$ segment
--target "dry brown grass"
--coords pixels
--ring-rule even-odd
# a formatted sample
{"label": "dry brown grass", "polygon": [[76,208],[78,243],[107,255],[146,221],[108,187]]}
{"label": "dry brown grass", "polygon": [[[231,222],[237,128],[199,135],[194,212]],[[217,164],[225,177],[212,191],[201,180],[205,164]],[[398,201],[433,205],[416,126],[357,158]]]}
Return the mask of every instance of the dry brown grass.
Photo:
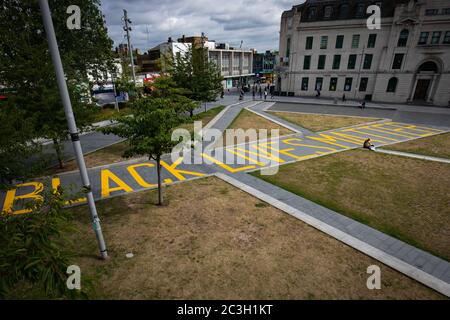
{"label": "dry brown grass", "polygon": [[362,124],[375,121],[381,120],[382,119],[366,117],[368,118],[340,116],[329,115],[315,114],[292,113],[290,112],[269,112],[285,120],[291,122],[311,131],[316,132],[325,131],[345,127]]}
{"label": "dry brown grass", "polygon": [[[84,275],[97,276],[96,293],[92,298],[137,299],[434,299],[443,297],[428,288],[364,255],[292,217],[215,178],[207,178],[171,186],[164,191],[169,205],[161,207],[153,205],[156,191],[143,192],[101,201],[98,205],[106,240],[109,247],[110,259],[104,262],[95,259],[96,245],[89,221],[86,207],[76,208],[77,224],[81,231],[75,238],[80,257],[74,262],[80,266]],[[366,286],[366,268],[374,263],[382,268],[382,290],[368,290]],[[125,258],[125,254],[131,252],[135,255],[132,259]]]}
{"label": "dry brown grass", "polygon": [[[293,134],[294,132],[286,128],[264,118],[254,113],[247,110],[243,109],[240,113],[234,120],[228,128],[229,129],[240,129],[245,130],[254,129],[258,131],[256,137],[251,138],[247,138],[243,141],[239,141],[236,139],[227,139],[225,133],[222,141],[220,141],[214,146],[219,147],[225,145],[233,145],[241,143],[255,141],[264,138],[270,138],[272,129],[279,129],[279,136]],[[264,129],[268,130],[267,133],[267,137],[260,135],[259,130]]]}
{"label": "dry brown grass", "polygon": [[375,228],[450,260],[450,195],[449,191],[450,181],[450,165],[447,164],[400,157],[360,150],[353,150],[280,167],[279,173],[274,176],[260,176],[262,178],[332,209],[361,221]]}
{"label": "dry brown grass", "polygon": [[383,147],[383,148],[387,149],[420,154],[430,156],[440,157],[450,159],[450,133],[441,134],[432,136],[408,141]]}
{"label": "dry brown grass", "polygon": [[[124,161],[127,159],[122,157],[123,152],[127,149],[127,142],[123,141],[109,146],[91,153],[85,156],[86,166],[89,168],[119,162]],[[75,170],[78,168],[75,160],[71,160],[64,163],[64,168],[62,169],[55,167],[50,169],[45,173],[48,175],[52,175],[64,172]]]}

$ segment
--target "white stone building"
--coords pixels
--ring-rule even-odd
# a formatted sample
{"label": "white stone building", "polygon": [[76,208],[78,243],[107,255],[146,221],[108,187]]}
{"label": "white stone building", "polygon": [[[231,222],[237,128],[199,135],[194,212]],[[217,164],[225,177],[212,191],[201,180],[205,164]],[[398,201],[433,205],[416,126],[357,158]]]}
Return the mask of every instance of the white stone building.
{"label": "white stone building", "polygon": [[[341,97],[345,94],[347,99],[364,99],[382,102],[431,104],[442,106],[450,106],[450,0],[387,0],[381,1],[359,0],[308,0],[282,13],[280,35],[280,62],[277,69],[278,73],[277,87],[282,95],[315,96],[319,88],[322,97]],[[373,14],[366,14],[367,6],[378,5],[381,9],[381,28],[372,30],[367,27],[367,18]]]}

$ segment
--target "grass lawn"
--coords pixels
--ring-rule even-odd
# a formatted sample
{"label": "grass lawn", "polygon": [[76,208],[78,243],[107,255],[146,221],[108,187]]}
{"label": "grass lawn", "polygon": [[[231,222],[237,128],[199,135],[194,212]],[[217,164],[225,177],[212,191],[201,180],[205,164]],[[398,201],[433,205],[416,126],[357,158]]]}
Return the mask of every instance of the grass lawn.
{"label": "grass lawn", "polygon": [[[110,257],[106,262],[96,259],[97,249],[86,206],[74,208],[76,225],[80,231],[73,235],[78,256],[73,263],[80,266],[83,276],[95,279],[90,294],[91,299],[437,299],[443,297],[430,289],[309,226],[218,179],[211,177],[170,186],[164,190],[168,205],[161,207],[155,206],[156,190],[113,198],[98,202],[98,208]],[[373,264],[380,265],[382,272],[382,290],[368,290],[366,286],[367,277],[366,268]],[[135,255],[129,260],[124,256],[130,252]]]}
{"label": "grass lawn", "polygon": [[281,166],[278,174],[273,176],[259,176],[269,182],[364,223],[413,245],[424,249],[447,260],[450,260],[450,165],[442,163],[406,158],[360,150],[352,150],[314,159]]}
{"label": "grass lawn", "polygon": [[400,151],[419,154],[450,159],[450,133],[441,134],[409,141],[382,147],[385,149]]}
{"label": "grass lawn", "polygon": [[278,117],[295,124],[314,132],[318,132],[341,128],[356,125],[377,121],[382,119],[366,117],[368,118],[341,116],[330,115],[314,114],[297,113],[285,112],[274,112],[268,111]]}
{"label": "grass lawn", "polygon": [[[127,148],[127,142],[123,141],[104,148],[100,150],[96,151],[85,156],[86,165],[88,168],[98,166],[119,162],[127,160],[121,156]],[[194,116],[194,120],[198,121],[202,121],[203,126],[209,122],[219,113],[223,110],[224,106],[219,106],[204,112],[203,112]],[[65,172],[77,169],[77,165],[75,160],[66,161],[63,170],[56,167],[49,169],[44,175],[53,175],[58,173]],[[192,133],[194,128],[193,123],[186,123],[179,127],[184,128],[188,130]]]}
{"label": "grass lawn", "polygon": [[224,142],[219,141],[216,145],[216,147],[224,145],[234,145],[240,143],[254,141],[258,140],[265,137],[260,135],[258,130],[263,129],[268,130],[267,134],[267,138],[271,137],[271,129],[279,129],[279,136],[285,136],[283,135],[293,134],[294,132],[286,128],[264,118],[250,111],[243,109],[230,125],[227,129],[244,129],[242,130],[257,129],[257,138],[255,139],[247,137],[246,136],[245,141],[237,141],[237,139],[228,139],[231,141],[226,140],[226,135],[224,135]]}
{"label": "grass lawn", "polygon": [[110,107],[106,107],[102,108],[100,112],[94,116],[94,122],[100,122],[105,120],[109,120],[117,116],[126,115],[132,114],[133,110],[131,107],[126,107],[122,105],[119,105],[119,112],[117,112],[114,108]]}

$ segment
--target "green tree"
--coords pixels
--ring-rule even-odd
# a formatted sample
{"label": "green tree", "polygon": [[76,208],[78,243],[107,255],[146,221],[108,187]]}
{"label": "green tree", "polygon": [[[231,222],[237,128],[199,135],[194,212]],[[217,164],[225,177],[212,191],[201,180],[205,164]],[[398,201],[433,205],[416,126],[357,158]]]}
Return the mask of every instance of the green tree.
{"label": "green tree", "polygon": [[13,184],[14,180],[24,180],[40,170],[44,167],[44,163],[38,161],[34,162],[28,161],[33,155],[40,152],[40,147],[37,143],[33,143],[32,139],[34,135],[34,127],[28,122],[23,120],[24,112],[16,107],[9,101],[4,105],[0,109],[0,190],[9,189]]}
{"label": "green tree", "polygon": [[[206,102],[213,101],[222,91],[222,84],[223,78],[220,70],[216,64],[208,59],[208,53],[206,48],[201,48],[190,47],[187,51],[177,55],[174,57],[165,57],[166,62],[165,63],[170,74],[178,87],[184,88],[186,97],[198,102]],[[189,110],[191,117],[193,116],[193,109]]]}
{"label": "green tree", "polygon": [[65,234],[74,230],[70,223],[70,210],[63,210],[64,200],[62,189],[56,189],[42,194],[42,199],[29,205],[30,213],[23,215],[17,215],[6,213],[0,214],[0,298],[6,298],[16,286],[21,283],[32,286],[37,291],[43,291],[48,298],[74,297],[75,292],[69,292],[66,286],[67,275],[66,271],[73,254],[70,248],[70,242],[66,239]]}
{"label": "green tree", "polygon": [[135,101],[134,106],[135,112],[133,117],[121,117],[117,118],[117,125],[101,128],[100,131],[107,134],[114,134],[128,139],[129,148],[124,152],[124,157],[129,157],[137,155],[147,156],[149,160],[155,160],[157,169],[158,189],[158,205],[162,205],[163,201],[161,184],[161,156],[171,151],[178,141],[172,141],[171,135],[173,130],[184,121],[177,110],[181,109],[175,101],[170,98],[164,97],[146,97]]}
{"label": "green tree", "polygon": [[[67,139],[68,132],[63,109],[56,83],[56,78],[54,69],[48,49],[48,45],[38,4],[36,0],[3,0],[0,14],[0,83],[6,87],[15,89],[14,102],[17,108],[24,111],[24,120],[33,124],[35,128],[36,137],[52,139],[60,166],[64,165],[61,158],[63,153],[61,141]],[[87,101],[86,88],[90,83],[90,75],[96,82],[103,81],[106,71],[113,69],[112,42],[108,35],[100,9],[98,0],[49,0],[51,10],[60,52],[71,97],[74,112],[79,128],[82,129],[91,123],[95,109]],[[66,23],[69,16],[66,12],[68,5],[78,5],[81,10],[81,30],[68,30]]]}

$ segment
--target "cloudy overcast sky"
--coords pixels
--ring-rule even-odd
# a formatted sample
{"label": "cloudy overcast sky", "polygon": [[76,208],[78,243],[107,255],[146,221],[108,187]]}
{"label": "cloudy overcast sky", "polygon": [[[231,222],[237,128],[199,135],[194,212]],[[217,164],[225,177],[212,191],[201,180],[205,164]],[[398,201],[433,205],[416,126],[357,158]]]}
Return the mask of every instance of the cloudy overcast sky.
{"label": "cloudy overcast sky", "polygon": [[244,40],[243,47],[256,49],[261,51],[278,49],[279,29],[281,13],[296,4],[304,2],[304,0],[176,0],[169,1],[158,0],[102,0],[101,5],[107,23],[110,36],[115,42],[115,46],[125,41],[121,18],[123,14],[123,9],[127,9],[129,17],[132,21],[132,31],[131,35],[134,48],[138,48],[144,51],[158,44],[167,40],[170,35],[175,40],[184,35],[199,35],[204,31],[210,40],[229,43],[235,46],[240,46],[240,40]]}

